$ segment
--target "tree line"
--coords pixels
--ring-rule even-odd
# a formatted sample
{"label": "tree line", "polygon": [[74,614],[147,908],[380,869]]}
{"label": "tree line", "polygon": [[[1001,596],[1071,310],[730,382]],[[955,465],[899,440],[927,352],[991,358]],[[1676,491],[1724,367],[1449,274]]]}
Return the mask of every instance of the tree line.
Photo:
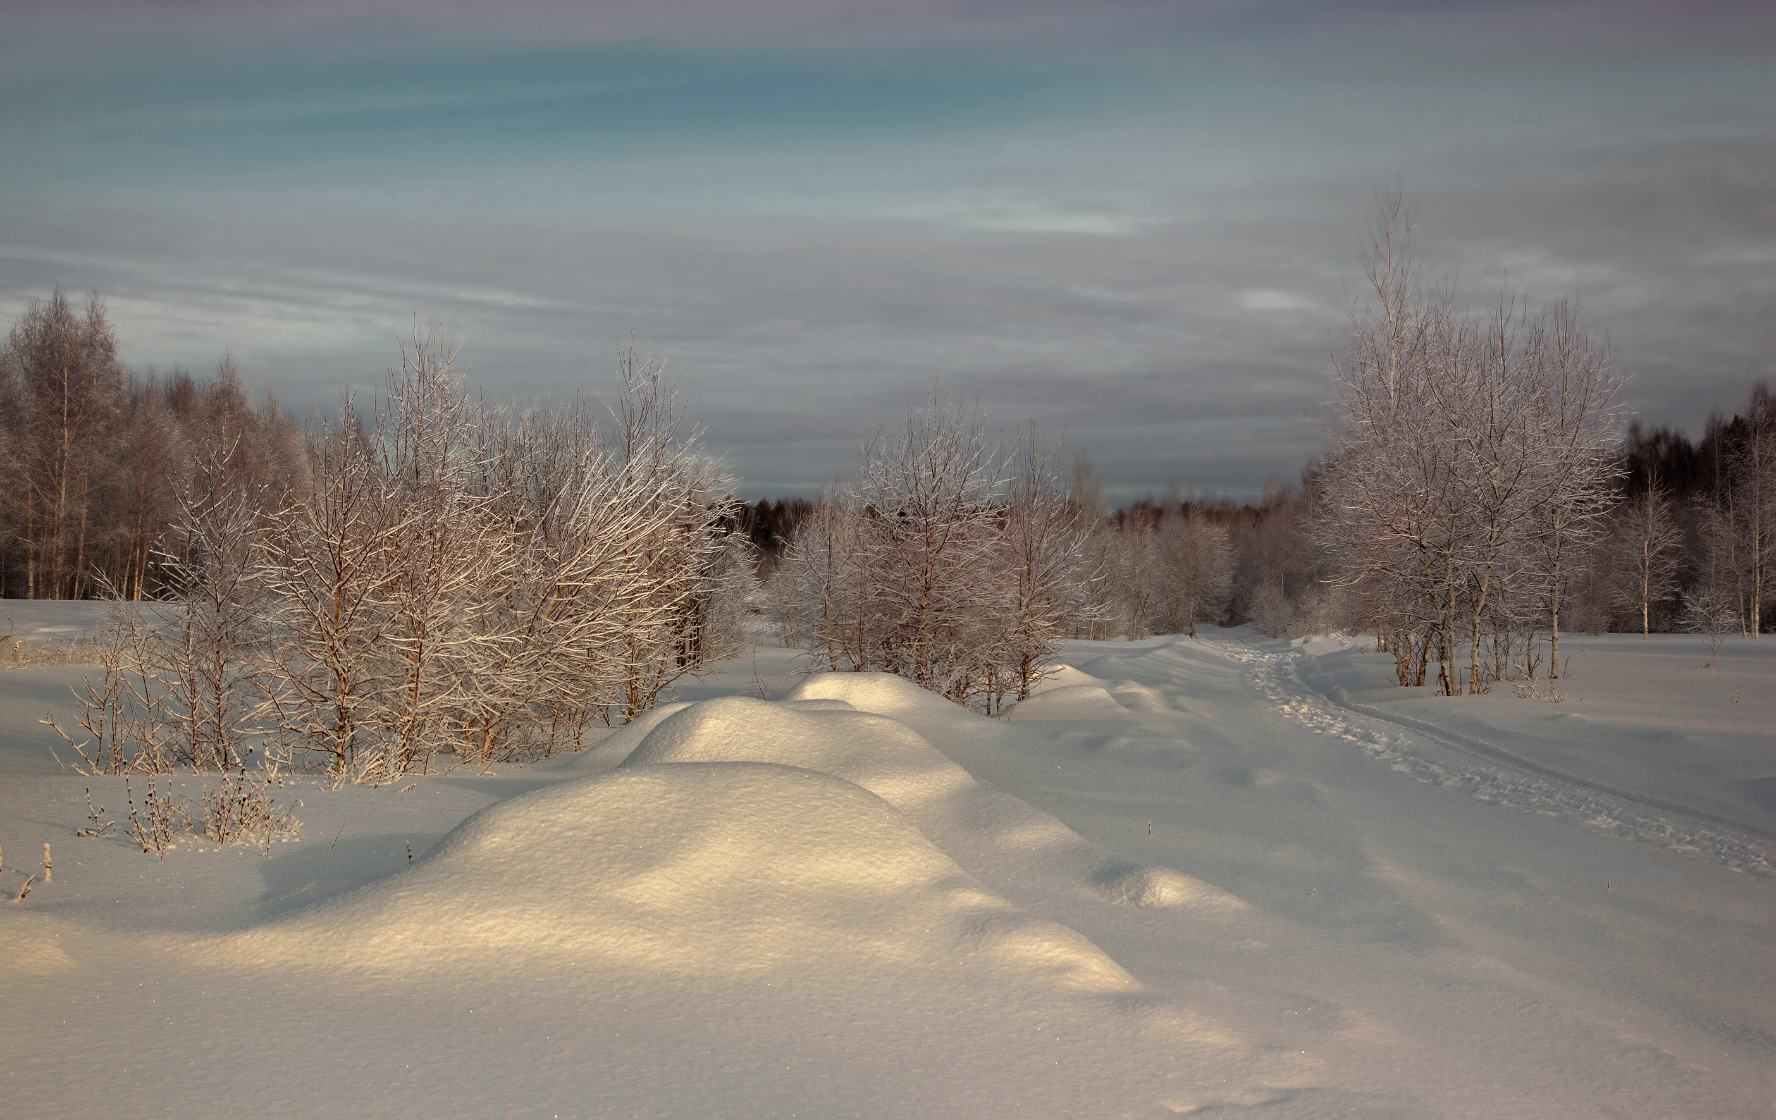
{"label": "tree line", "polygon": [[16,483],[0,492],[0,596],[150,602],[115,631],[94,742],[132,740],[140,757],[226,770],[256,749],[313,761],[341,780],[382,781],[427,768],[440,752],[484,761],[543,754],[649,709],[680,679],[742,648],[747,615],[766,618],[812,669],[889,671],[981,711],[1027,696],[1067,638],[1137,638],[1250,622],[1271,637],[1335,628],[1373,632],[1404,687],[1432,684],[1447,694],[1560,677],[1562,632],[1619,630],[1757,634],[1765,627],[1776,529],[1776,403],[1760,384],[1741,415],[1712,418],[1701,440],[1625,422],[1615,358],[1567,302],[1532,311],[1510,292],[1478,311],[1419,278],[1399,194],[1382,195],[1346,343],[1333,360],[1333,410],[1324,458],[1256,503],[1170,494],[1111,510],[1086,461],[1064,470],[1061,447],[1032,422],[1008,442],[992,439],[977,409],[936,395],[864,444],[855,467],[816,498],[745,503],[703,450],[657,360],[624,352],[611,403],[492,404],[464,392],[450,344],[418,327],[372,403],[347,396],[333,415],[296,423],[269,397],[255,405],[226,357],[209,379],[128,371],[98,299],[78,308],[59,291],[25,310],[0,351],[0,463]]}
{"label": "tree line", "polygon": [[114,592],[135,600],[162,594],[168,586],[162,552],[180,498],[214,448],[227,446],[237,469],[253,474],[272,502],[307,489],[310,467],[301,426],[281,411],[273,397],[256,406],[247,398],[236,366],[225,357],[208,380],[177,369],[164,376],[128,371],[119,359],[116,335],[96,296],[80,309],[59,289],[48,300],[33,302],[11,329],[0,352],[0,468],[9,484],[0,489],[0,598],[86,598]]}

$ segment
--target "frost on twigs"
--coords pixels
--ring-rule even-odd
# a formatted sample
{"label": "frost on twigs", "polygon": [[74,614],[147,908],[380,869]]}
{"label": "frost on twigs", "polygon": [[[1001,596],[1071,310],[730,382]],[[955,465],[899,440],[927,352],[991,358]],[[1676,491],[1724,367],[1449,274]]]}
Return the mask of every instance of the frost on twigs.
{"label": "frost on twigs", "polygon": [[57,733],[80,760],[73,767],[83,775],[120,774],[129,769],[164,774],[174,767],[170,751],[171,709],[164,704],[163,661],[158,655],[164,639],[136,605],[114,597],[109,608],[108,626],[88,644],[99,675],[83,674],[80,687],[69,686],[75,700],[79,737],[63,728],[52,712],[39,721]]}
{"label": "frost on twigs", "polygon": [[168,791],[156,789],[155,779],[151,774],[147,779],[147,790],[138,808],[130,780],[126,777],[126,794],[128,798],[130,827],[124,833],[142,848],[143,853],[153,852],[162,860],[166,851],[174,846],[178,836],[191,830],[189,803]]}
{"label": "frost on twigs", "polygon": [[[133,603],[115,588],[112,625],[97,644],[101,669],[75,691],[78,730],[45,718],[74,752],[83,774],[219,772],[224,788],[205,795],[204,830],[223,837],[276,834],[282,819],[256,803],[275,774],[290,769],[321,771],[328,785],[390,783],[456,765],[525,760],[583,746],[589,728],[628,722],[669,696],[674,683],[742,651],[741,607],[755,583],[749,542],[733,530],[729,478],[701,452],[660,362],[626,352],[606,424],[586,398],[529,410],[498,409],[468,398],[455,371],[455,345],[417,327],[366,426],[348,395],[337,420],[312,431],[301,486],[261,484],[239,445],[211,445],[200,470],[181,491],[171,534],[152,548],[164,601]],[[172,824],[140,809],[139,841],[161,852]]]}
{"label": "frost on twigs", "polygon": [[[273,842],[298,837],[302,824],[292,814],[302,804],[299,800],[280,806],[270,793],[279,780],[266,772],[243,770],[223,777],[219,786],[202,791],[195,802],[166,788],[158,788],[154,775],[148,775],[146,791],[138,803],[132,783],[126,777],[126,794],[129,800],[129,825],[123,833],[143,850],[164,859],[165,852],[176,847],[182,836],[203,836],[219,845],[250,842],[268,849]],[[104,835],[102,831],[86,830],[80,835]]]}
{"label": "frost on twigs", "polygon": [[43,642],[30,642],[7,635],[0,639],[0,668],[28,668],[91,664],[98,660],[98,652],[93,643],[85,639],[54,639]]}
{"label": "frost on twigs", "polygon": [[1708,642],[1709,657],[1705,667],[1713,671],[1721,642],[1725,636],[1740,629],[1741,623],[1739,595],[1734,591],[1711,583],[1692,592],[1688,597],[1683,618],[1684,629],[1702,634]]}
{"label": "frost on twigs", "polygon": [[268,847],[274,840],[292,839],[299,835],[301,823],[291,815],[301,801],[278,808],[270,794],[275,779],[268,775],[243,771],[224,777],[220,786],[204,792],[199,799],[201,814],[201,832],[221,846],[236,842],[253,842]]}
{"label": "frost on twigs", "polygon": [[521,411],[495,409],[467,398],[453,369],[455,349],[437,334],[415,334],[369,432],[347,421],[316,433],[313,493],[277,516],[270,530],[265,579],[273,627],[260,717],[293,760],[325,770],[330,783],[384,784],[460,762],[479,766],[580,748],[590,727],[628,722],[669,695],[673,683],[739,651],[733,601],[747,589],[751,564],[722,526],[730,483],[715,464],[701,456],[660,362],[626,352],[607,431],[586,399]]}
{"label": "frost on twigs", "polygon": [[76,835],[82,837],[99,837],[112,835],[116,827],[115,822],[100,819],[105,811],[104,806],[93,807],[90,785],[85,791],[90,825],[77,831]]}
{"label": "frost on twigs", "polygon": [[1379,195],[1372,242],[1365,256],[1368,300],[1352,308],[1346,353],[1333,367],[1335,425],[1327,429],[1329,449],[1317,479],[1316,533],[1329,558],[1352,625],[1377,632],[1379,643],[1394,653],[1398,684],[1422,687],[1434,659],[1436,688],[1445,695],[1485,693],[1494,681],[1533,677],[1539,660],[1538,631],[1547,641],[1550,680],[1558,669],[1563,612],[1571,628],[1570,588],[1607,534],[1618,468],[1611,454],[1622,378],[1607,347],[1588,335],[1570,302],[1532,316],[1508,290],[1482,317],[1468,314],[1452,291],[1423,285],[1407,241],[1409,217],[1396,190]]}

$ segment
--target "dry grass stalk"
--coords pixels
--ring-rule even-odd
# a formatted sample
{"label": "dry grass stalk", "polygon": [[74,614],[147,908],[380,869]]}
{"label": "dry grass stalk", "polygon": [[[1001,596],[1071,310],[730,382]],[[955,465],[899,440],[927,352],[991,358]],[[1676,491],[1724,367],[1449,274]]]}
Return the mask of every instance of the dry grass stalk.
{"label": "dry grass stalk", "polygon": [[93,807],[90,786],[85,788],[89,819],[93,822],[89,827],[78,830],[75,835],[85,837],[95,837],[111,835],[116,826],[114,821],[101,821],[101,815],[105,810],[104,806]]}
{"label": "dry grass stalk", "polygon": [[302,824],[292,816],[293,809],[300,806],[300,801],[282,808],[277,807],[268,793],[274,779],[266,774],[256,779],[250,772],[242,771],[235,775],[226,777],[219,788],[204,792],[199,802],[202,813],[202,832],[217,843],[225,845],[233,842],[251,840],[267,848],[276,839],[296,837]]}
{"label": "dry grass stalk", "polygon": [[146,795],[139,811],[134,801],[132,789],[126,777],[126,795],[129,799],[131,824],[126,834],[140,846],[144,852],[154,852],[163,861],[165,851],[172,847],[178,833],[191,830],[189,806],[182,798],[176,799],[169,793],[156,791],[154,779],[150,774]]}
{"label": "dry grass stalk", "polygon": [[23,639],[13,639],[9,637],[0,648],[0,667],[12,669],[94,664],[100,661],[100,653],[93,641],[86,639],[52,639],[34,642]]}

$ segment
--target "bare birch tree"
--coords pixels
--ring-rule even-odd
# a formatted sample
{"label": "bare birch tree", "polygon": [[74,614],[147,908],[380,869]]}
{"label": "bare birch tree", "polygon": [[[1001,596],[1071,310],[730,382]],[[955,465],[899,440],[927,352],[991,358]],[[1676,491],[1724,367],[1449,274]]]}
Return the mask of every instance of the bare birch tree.
{"label": "bare birch tree", "polygon": [[14,483],[7,492],[7,519],[25,554],[25,598],[79,598],[91,591],[95,505],[112,482],[113,462],[106,450],[119,422],[125,377],[117,356],[117,341],[101,303],[94,296],[80,314],[58,288],[47,301],[33,302],[12,329],[0,356],[9,412],[5,424]]}
{"label": "bare birch tree", "polygon": [[1088,533],[1078,506],[1069,501],[1059,476],[1060,451],[1046,441],[1040,425],[1032,421],[1020,435],[1011,464],[1012,479],[1006,499],[994,575],[1008,579],[1005,648],[1010,657],[1017,700],[1027,699],[1033,686],[1042,679],[1068,630],[1089,608],[1090,587],[1095,573],[1086,569]]}
{"label": "bare birch tree", "polygon": [[[1528,317],[1507,294],[1483,323],[1456,312],[1452,293],[1425,293],[1404,248],[1404,214],[1397,191],[1381,193],[1365,263],[1371,298],[1354,308],[1347,353],[1332,363],[1338,424],[1330,429],[1316,534],[1337,565],[1336,581],[1377,625],[1391,628],[1401,683],[1424,679],[1410,665],[1436,655],[1440,692],[1480,692],[1502,670],[1519,629],[1526,653],[1540,611],[1557,632],[1562,581],[1597,530],[1612,468],[1601,450],[1613,421],[1612,401],[1619,383],[1607,355],[1591,345],[1570,308],[1557,307],[1550,317]],[[1490,636],[1494,666],[1482,665],[1481,646]],[[1465,645],[1468,662],[1464,680],[1454,661]]]}
{"label": "bare birch tree", "polygon": [[1732,520],[1745,574],[1743,612],[1750,637],[1757,638],[1761,633],[1764,616],[1763,608],[1776,584],[1771,574],[1776,558],[1776,399],[1765,384],[1760,384],[1754,389],[1748,410],[1746,438],[1734,457],[1736,479],[1731,500]]}
{"label": "bare birch tree", "polygon": [[1675,591],[1681,534],[1673,520],[1671,502],[1664,487],[1656,477],[1649,480],[1641,493],[1623,503],[1618,513],[1617,528],[1617,557],[1625,578],[1617,585],[1617,604],[1637,614],[1642,624],[1643,640],[1650,636],[1652,607],[1668,600]]}
{"label": "bare birch tree", "polygon": [[1624,382],[1609,351],[1591,340],[1572,304],[1564,300],[1554,308],[1541,413],[1544,425],[1540,437],[1548,453],[1546,500],[1542,506],[1544,525],[1533,542],[1540,548],[1545,569],[1545,596],[1550,638],[1549,679],[1558,679],[1562,671],[1559,650],[1562,605],[1567,582],[1607,529],[1605,518],[1614,499],[1610,484],[1617,477],[1608,453],[1620,417],[1615,401]]}
{"label": "bare birch tree", "polygon": [[305,499],[282,510],[274,522],[267,582],[277,639],[271,655],[273,686],[267,697],[267,715],[290,748],[319,755],[327,772],[338,780],[356,780],[381,770],[375,714],[378,694],[386,685],[379,641],[396,574],[390,559],[403,531],[400,512],[388,496],[377,455],[357,420],[354,399],[348,394],[342,401],[337,420],[320,425],[311,442],[315,486]]}
{"label": "bare birch tree", "polygon": [[1220,619],[1232,590],[1233,556],[1226,529],[1198,515],[1178,511],[1162,521],[1158,534],[1158,551],[1164,599],[1165,629],[1195,637],[1197,622]]}

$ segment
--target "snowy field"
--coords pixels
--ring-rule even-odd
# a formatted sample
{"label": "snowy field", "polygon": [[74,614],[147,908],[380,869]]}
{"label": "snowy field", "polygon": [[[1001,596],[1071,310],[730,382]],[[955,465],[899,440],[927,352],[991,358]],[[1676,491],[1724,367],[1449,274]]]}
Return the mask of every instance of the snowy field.
{"label": "snowy field", "polygon": [[[121,820],[122,780],[82,778],[56,765],[41,718],[80,669],[0,671],[0,890],[38,874],[27,901],[0,905],[0,1115],[23,1117],[1139,1117],[1772,1117],[1776,1103],[1776,640],[1726,642],[1713,672],[1700,639],[1572,636],[1564,703],[1495,694],[1450,700],[1392,686],[1390,658],[1336,637],[1289,643],[1212,629],[1204,638],[1069,644],[1063,674],[1000,721],[972,715],[889,677],[794,675],[791,651],[766,647],[584,754],[484,774],[462,770],[387,789],[286,787],[301,803],[302,836],[261,852],[187,841],[159,862],[118,838],[84,838],[86,792]],[[97,617],[88,604],[5,604],[20,635],[72,637]],[[40,881],[43,842],[53,843],[54,880]]]}

